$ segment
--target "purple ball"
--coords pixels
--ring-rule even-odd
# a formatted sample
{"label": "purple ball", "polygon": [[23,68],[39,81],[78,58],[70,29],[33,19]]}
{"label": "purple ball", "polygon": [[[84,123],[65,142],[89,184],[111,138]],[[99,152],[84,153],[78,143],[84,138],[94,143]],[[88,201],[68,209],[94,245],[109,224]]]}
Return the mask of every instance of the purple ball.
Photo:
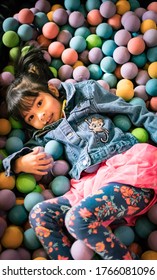
{"label": "purple ball", "polygon": [[51,199],[55,197],[54,196],[51,190],[50,189],[46,189],[41,192],[41,193],[45,200]]}
{"label": "purple ball", "polygon": [[149,47],[155,47],[157,44],[157,30],[155,29],[150,29],[146,31],[143,36],[143,40],[144,40],[148,48]]}
{"label": "purple ball", "polygon": [[12,191],[8,189],[4,189],[0,191],[0,209],[6,211],[7,211],[13,207],[15,205],[16,201],[16,197],[13,191]]}
{"label": "purple ball", "polygon": [[64,44],[64,46],[68,46],[69,43],[72,37],[72,34],[67,30],[61,30],[58,35],[56,39],[58,41]]}
{"label": "purple ball", "polygon": [[64,81],[70,78],[72,78],[73,71],[73,67],[69,65],[65,64],[66,65],[62,65],[59,69],[58,72],[58,76],[61,81]]}
{"label": "purple ball", "polygon": [[132,80],[133,79],[137,76],[138,72],[138,68],[135,63],[131,62],[126,62],[128,63],[124,63],[121,67],[120,71],[123,78],[126,79]]}
{"label": "purple ball", "polygon": [[61,26],[67,23],[68,19],[68,14],[66,10],[62,8],[60,8],[56,9],[53,13],[53,21],[59,25],[60,26]]}
{"label": "purple ball", "polygon": [[40,11],[47,13],[51,10],[51,3],[50,5],[49,1],[45,0],[38,0],[35,4],[35,8],[39,10]]}
{"label": "purple ball", "polygon": [[69,16],[69,23],[72,27],[77,28],[83,25],[85,21],[85,19],[82,13],[78,11],[73,11]]}
{"label": "purple ball", "polygon": [[48,83],[48,84],[52,84],[53,85],[58,89],[61,83],[61,80],[57,78],[53,78],[49,80]]}
{"label": "purple ball", "polygon": [[12,80],[13,82],[15,78],[14,75],[10,72],[2,72],[0,75],[0,84],[3,86],[9,86],[12,82]]}
{"label": "purple ball", "polygon": [[135,81],[137,85],[146,85],[147,81],[151,78],[150,77],[147,70],[145,70],[141,69],[141,71],[140,69],[136,77]]}
{"label": "purple ball", "polygon": [[116,63],[121,64],[123,64],[129,61],[131,55],[130,54],[127,48],[128,47],[122,46],[120,46],[116,48],[113,53],[113,57]]}
{"label": "purple ball", "polygon": [[131,32],[138,32],[140,28],[141,23],[139,18],[134,14],[129,15],[126,19],[125,21],[124,19],[123,25],[125,29]]}
{"label": "purple ball", "polygon": [[20,260],[20,256],[17,250],[11,249],[7,249],[3,251],[0,255],[0,260]]}
{"label": "purple ball", "polygon": [[157,225],[157,204],[154,204],[149,210],[147,214],[148,217],[151,222]]}
{"label": "purple ball", "polygon": [[156,22],[157,24],[157,12],[149,10],[150,11],[146,11],[144,14],[143,12],[142,21],[149,19],[150,19]]}
{"label": "purple ball", "polygon": [[71,247],[71,254],[74,260],[91,260],[93,258],[94,252],[93,250],[86,246],[84,242],[80,240],[78,240],[74,242]]}
{"label": "purple ball", "polygon": [[145,101],[149,100],[148,99],[148,93],[147,95],[145,85],[139,85],[138,87],[137,85],[134,89],[134,97],[139,97]]}
{"label": "purple ball", "polygon": [[17,251],[20,257],[20,260],[31,260],[31,254],[27,249],[20,247],[16,249],[18,250]]}
{"label": "purple ball", "polygon": [[116,5],[110,1],[106,1],[104,2],[100,5],[100,9],[98,10],[100,10],[100,14],[105,18],[110,18],[114,15],[116,14]]}
{"label": "purple ball", "polygon": [[146,9],[142,7],[138,7],[140,8],[135,9],[135,11],[134,11],[137,16],[141,19],[143,15],[146,11]]}
{"label": "purple ball", "polygon": [[132,11],[128,11],[122,15],[121,20],[121,24],[123,25],[125,21],[126,20],[127,20],[130,15],[134,15],[134,12]]}
{"label": "purple ball", "polygon": [[132,37],[130,32],[124,29],[121,29],[115,33],[114,39],[115,43],[119,46],[127,46],[128,42]]}
{"label": "purple ball", "polygon": [[81,81],[88,80],[90,76],[90,73],[87,67],[83,66],[79,66],[75,68],[73,72],[73,77],[77,82]]}
{"label": "purple ball", "polygon": [[101,49],[97,47],[95,47],[91,49],[88,54],[88,58],[90,62],[95,64],[99,64],[103,57],[103,54]]}
{"label": "purple ball", "polygon": [[152,231],[148,237],[148,240],[147,240],[149,248],[154,251],[157,251],[157,230],[153,231]]}
{"label": "purple ball", "polygon": [[53,176],[66,175],[67,175],[68,171],[69,173],[70,168],[69,163],[64,160],[56,160],[54,163],[52,170],[52,172]]}
{"label": "purple ball", "polygon": [[0,238],[3,236],[4,232],[7,227],[7,223],[5,219],[1,217],[0,218]]}

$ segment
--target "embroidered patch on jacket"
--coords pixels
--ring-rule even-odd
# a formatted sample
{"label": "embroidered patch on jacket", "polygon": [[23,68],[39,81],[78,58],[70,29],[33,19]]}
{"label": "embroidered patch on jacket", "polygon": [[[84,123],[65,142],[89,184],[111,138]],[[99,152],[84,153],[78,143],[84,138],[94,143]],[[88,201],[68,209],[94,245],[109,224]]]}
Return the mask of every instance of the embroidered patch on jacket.
{"label": "embroidered patch on jacket", "polygon": [[85,121],[88,125],[90,130],[96,134],[104,132],[102,133],[104,133],[104,137],[102,137],[100,138],[101,142],[107,143],[106,142],[108,141],[109,135],[109,131],[105,128],[103,127],[104,123],[104,120],[100,118],[98,118],[92,117],[94,118],[89,119],[91,120],[85,119]]}

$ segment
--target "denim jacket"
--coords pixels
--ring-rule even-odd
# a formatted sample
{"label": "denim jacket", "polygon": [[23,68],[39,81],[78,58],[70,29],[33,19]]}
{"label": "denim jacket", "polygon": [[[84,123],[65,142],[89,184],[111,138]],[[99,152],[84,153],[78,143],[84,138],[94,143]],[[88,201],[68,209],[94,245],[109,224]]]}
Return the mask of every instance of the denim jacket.
{"label": "denim jacket", "polygon": [[68,83],[61,83],[60,90],[65,93],[66,98],[65,117],[45,127],[41,130],[35,131],[33,137],[28,141],[23,149],[9,156],[3,160],[3,165],[7,175],[13,174],[11,170],[11,161],[22,155],[30,152],[32,147],[37,146],[44,146],[49,141],[53,139],[62,143],[64,147],[66,160],[71,164],[71,168],[69,174],[72,178],[79,179],[82,172],[88,168],[105,160],[115,155],[126,151],[138,142],[136,138],[129,132],[124,132],[115,126],[112,120],[113,116],[119,114],[123,114],[128,116],[134,126],[139,127],[145,127],[149,134],[152,141],[157,143],[157,116],[153,113],[148,111],[146,107],[138,105],[131,105],[115,95],[107,91],[97,82],[93,80],[89,80],[74,84]]}

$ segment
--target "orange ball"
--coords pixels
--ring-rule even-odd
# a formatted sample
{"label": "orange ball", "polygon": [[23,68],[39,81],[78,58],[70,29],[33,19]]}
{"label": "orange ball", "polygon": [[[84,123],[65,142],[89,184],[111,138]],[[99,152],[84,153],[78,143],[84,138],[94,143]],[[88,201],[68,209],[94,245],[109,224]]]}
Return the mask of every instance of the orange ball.
{"label": "orange ball", "polygon": [[127,47],[129,52],[133,55],[138,55],[144,52],[145,48],[145,43],[143,39],[144,38],[138,37],[135,37],[131,38],[128,42]]}
{"label": "orange ball", "polygon": [[87,15],[87,21],[90,25],[95,26],[100,25],[98,24],[102,23],[103,19],[102,15],[101,15],[99,10],[98,9],[94,9],[90,11],[89,11]]}
{"label": "orange ball", "polygon": [[8,189],[12,190],[15,186],[15,176],[6,176],[5,172],[4,171],[0,173],[0,189]]}
{"label": "orange ball", "polygon": [[130,7],[131,9],[130,4],[128,1],[118,0],[120,1],[117,1],[116,5],[115,3],[117,10],[117,14],[123,15],[124,14],[128,11],[130,11]]}
{"label": "orange ball", "polygon": [[142,248],[138,243],[134,242],[130,244],[128,248],[129,250],[139,256],[140,256],[142,252]]}
{"label": "orange ball", "polygon": [[151,110],[157,112],[157,97],[152,97],[149,102],[149,106]]}
{"label": "orange ball", "polygon": [[3,247],[11,249],[15,249],[21,246],[21,245],[23,241],[23,234],[22,230],[19,226],[11,225],[7,227],[1,239],[1,243]]}
{"label": "orange ball", "polygon": [[155,2],[151,2],[147,7],[147,10],[153,11],[157,13],[157,1],[153,1]]}
{"label": "orange ball", "polygon": [[64,44],[60,42],[56,41],[53,42],[49,45],[48,50],[49,54],[54,58],[58,58],[61,57],[62,54],[65,48]]}
{"label": "orange ball", "polygon": [[121,87],[132,88],[132,90],[134,86],[132,82],[133,81],[131,81],[127,79],[121,79],[117,84],[117,88],[123,88]]}
{"label": "orange ball", "polygon": [[41,34],[36,38],[38,39],[36,39],[39,45],[43,47],[47,47],[46,48],[50,45],[51,41],[51,40],[47,38],[42,34]]}
{"label": "orange ball", "polygon": [[48,260],[46,258],[42,257],[37,257],[32,260]]}
{"label": "orange ball", "polygon": [[157,260],[157,252],[152,250],[147,250],[149,251],[145,251],[141,256],[141,260]]}
{"label": "orange ball", "polygon": [[141,24],[140,29],[141,33],[143,33],[144,34],[147,30],[152,29],[156,29],[156,22],[154,20],[150,19],[148,19],[144,20]]}
{"label": "orange ball", "polygon": [[54,4],[51,8],[52,11],[55,11],[57,9],[62,8],[64,7],[60,4]]}
{"label": "orange ball", "polygon": [[53,21],[53,12],[55,11],[51,11],[47,13],[47,17],[50,22]]}
{"label": "orange ball", "polygon": [[77,51],[71,48],[68,48],[64,50],[61,56],[61,58],[64,64],[73,65],[75,64],[78,59],[78,53],[76,52]]}
{"label": "orange ball", "polygon": [[114,73],[114,74],[118,79],[122,79],[123,78],[121,74],[121,65],[118,65],[115,70]]}
{"label": "orange ball", "polygon": [[28,8],[24,8],[20,10],[18,14],[18,21],[22,24],[30,24],[32,23],[34,19],[34,15],[32,11]]}
{"label": "orange ball", "polygon": [[53,22],[48,22],[44,24],[42,28],[42,32],[45,37],[49,39],[54,39],[59,33],[59,28],[57,24]]}
{"label": "orange ball", "polygon": [[107,22],[113,29],[117,30],[121,28],[121,16],[122,15],[116,14],[114,15],[107,20]]}
{"label": "orange ball", "polygon": [[0,135],[3,136],[8,134],[9,133],[10,133],[12,126],[11,128],[11,123],[9,122],[10,121],[4,118],[0,118]]}

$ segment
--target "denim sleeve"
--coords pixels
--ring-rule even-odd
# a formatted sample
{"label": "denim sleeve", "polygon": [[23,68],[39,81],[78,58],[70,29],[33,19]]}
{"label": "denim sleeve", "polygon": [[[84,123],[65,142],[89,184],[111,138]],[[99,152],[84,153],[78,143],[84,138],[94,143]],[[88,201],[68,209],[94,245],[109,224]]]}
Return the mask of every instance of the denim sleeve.
{"label": "denim sleeve", "polygon": [[93,85],[93,100],[94,106],[97,112],[104,113],[109,115],[116,114],[123,114],[127,115],[130,119],[133,125],[137,127],[144,127],[149,133],[152,140],[156,143],[157,143],[157,117],[154,113],[149,111],[145,106],[135,105],[128,103],[123,99],[109,92],[104,89],[96,82],[94,82]]}

